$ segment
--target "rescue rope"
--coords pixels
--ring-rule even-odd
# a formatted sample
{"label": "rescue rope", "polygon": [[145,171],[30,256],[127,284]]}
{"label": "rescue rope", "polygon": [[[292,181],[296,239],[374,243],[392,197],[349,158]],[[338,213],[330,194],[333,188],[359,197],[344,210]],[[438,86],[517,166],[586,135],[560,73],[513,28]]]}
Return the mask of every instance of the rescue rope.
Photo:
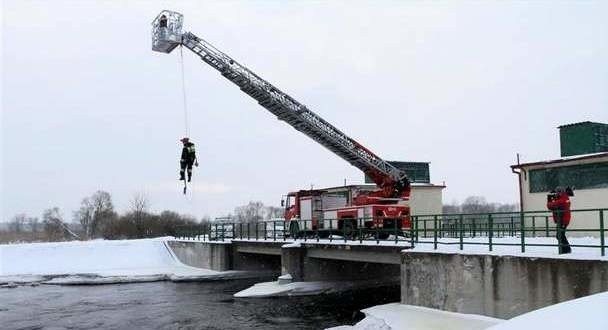
{"label": "rescue rope", "polygon": [[181,69],[182,89],[183,99],[184,121],[184,125],[185,133],[184,137],[189,137],[189,127],[188,114],[187,99],[186,95],[185,74],[184,64],[183,53],[183,46],[180,45],[180,65]]}

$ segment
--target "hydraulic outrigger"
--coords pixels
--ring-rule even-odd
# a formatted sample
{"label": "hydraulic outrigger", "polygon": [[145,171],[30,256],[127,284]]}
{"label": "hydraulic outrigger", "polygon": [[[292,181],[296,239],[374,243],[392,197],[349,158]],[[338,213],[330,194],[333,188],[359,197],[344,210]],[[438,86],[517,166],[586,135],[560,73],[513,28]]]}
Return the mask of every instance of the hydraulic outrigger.
{"label": "hydraulic outrigger", "polygon": [[289,194],[285,214],[286,220],[298,220],[289,227],[293,235],[298,235],[300,228],[307,230],[328,230],[326,222],[330,217],[339,222],[332,228],[344,232],[346,227],[353,232],[358,226],[377,227],[396,226],[396,220],[402,230],[409,226],[409,208],[405,203],[410,197],[410,182],[404,170],[397,168],[381,158],[345,134],[287,94],[283,92],[204,40],[189,32],[182,32],[183,15],[177,12],[165,10],[156,17],[152,24],[152,49],[158,52],[169,53],[178,46],[184,46],[196,54],[206,63],[214,68],[253,98],[263,107],[296,129],[319,143],[365,173],[380,189],[361,191],[347,191],[338,188],[321,190],[304,190]]}

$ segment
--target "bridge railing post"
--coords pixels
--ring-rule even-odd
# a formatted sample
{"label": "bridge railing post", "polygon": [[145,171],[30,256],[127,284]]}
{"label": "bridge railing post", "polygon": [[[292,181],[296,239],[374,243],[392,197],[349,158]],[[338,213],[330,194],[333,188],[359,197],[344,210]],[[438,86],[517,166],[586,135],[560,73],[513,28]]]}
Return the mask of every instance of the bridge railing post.
{"label": "bridge railing post", "polygon": [[524,253],[525,253],[525,224],[524,213],[520,211],[520,227],[521,245],[521,252]]}
{"label": "bridge railing post", "polygon": [[412,249],[415,248],[415,241],[414,243],[415,235],[414,230],[415,222],[412,222],[410,226],[410,244]]}
{"label": "bridge railing post", "polygon": [[463,220],[463,216],[464,215],[460,214],[458,221],[459,242],[459,249],[462,250],[463,250],[463,245],[464,231],[463,224],[464,226]]}
{"label": "bridge railing post", "polygon": [[[380,221],[373,221],[375,220],[373,216],[372,219],[372,223],[376,223],[374,227],[375,227],[375,235],[376,243],[379,244],[379,239],[380,235],[379,231],[380,231],[379,225]],[[383,220],[382,218],[381,220]],[[377,217],[376,218],[377,220]]]}
{"label": "bridge railing post", "polygon": [[365,218],[361,219],[359,219],[357,224],[359,243],[362,244],[363,242],[363,229],[365,221]]}
{"label": "bridge railing post", "polygon": [[329,231],[330,229],[329,241],[332,242],[333,240],[333,220],[335,219],[329,219]]}
{"label": "bridge railing post", "polygon": [[316,228],[316,241],[319,242],[320,240],[319,232],[320,222],[321,221],[317,220],[317,224],[315,230]]}
{"label": "bridge railing post", "polygon": [[437,229],[438,223],[438,216],[436,215],[434,215],[433,222],[434,220],[433,237],[434,250],[437,250],[438,240],[438,227]]}
{"label": "bridge railing post", "polygon": [[276,220],[274,220],[273,223],[273,241],[276,241]]}
{"label": "bridge railing post", "polygon": [[404,219],[400,219],[395,221],[394,222],[394,228],[395,244],[399,243],[398,242],[398,223],[400,228],[401,226],[401,222],[405,220]]}
{"label": "bridge railing post", "polygon": [[493,249],[493,245],[492,247],[493,241],[493,219],[492,214],[488,214],[488,239],[489,251],[492,251]]}
{"label": "bridge railing post", "polygon": [[605,256],[605,239],[604,214],[604,210],[603,209],[599,210],[600,232],[601,255],[601,256]]}
{"label": "bridge railing post", "polygon": [[287,231],[287,225],[288,221],[287,220],[283,220],[283,241],[286,241]]}

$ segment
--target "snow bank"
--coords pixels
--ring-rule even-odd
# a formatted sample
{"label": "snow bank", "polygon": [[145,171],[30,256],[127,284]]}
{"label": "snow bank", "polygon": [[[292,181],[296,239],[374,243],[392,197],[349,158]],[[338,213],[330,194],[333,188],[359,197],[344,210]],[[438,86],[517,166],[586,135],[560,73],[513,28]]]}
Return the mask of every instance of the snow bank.
{"label": "snow bank", "polygon": [[167,238],[107,241],[104,240],[22,244],[0,245],[0,283],[14,282],[19,283],[36,281],[52,284],[99,284],[167,280],[191,280],[220,279],[223,275],[230,276],[236,276],[235,272],[219,272],[191,267],[181,263],[175,256],[166,243]]}
{"label": "snow bank", "polygon": [[533,329],[574,329],[597,330],[604,330],[608,329],[608,315],[605,310],[608,308],[608,292],[605,292],[581,298],[568,301],[536,310],[513,318],[501,324],[488,328],[488,330],[510,330]]}
{"label": "snow bank", "polygon": [[366,315],[365,319],[353,326],[344,326],[329,328],[332,330],[365,330],[378,329],[387,330],[391,329],[416,330],[423,330],[427,329],[440,330],[481,330],[500,323],[504,320],[479,315],[448,312],[424,307],[405,305],[398,303],[393,303],[389,304],[375,306],[361,311]]}

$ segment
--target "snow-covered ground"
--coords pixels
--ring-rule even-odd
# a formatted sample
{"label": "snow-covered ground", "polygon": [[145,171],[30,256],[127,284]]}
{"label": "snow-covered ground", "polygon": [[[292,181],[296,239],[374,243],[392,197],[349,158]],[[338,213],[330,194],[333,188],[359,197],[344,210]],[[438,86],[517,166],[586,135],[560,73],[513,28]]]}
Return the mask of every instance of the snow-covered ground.
{"label": "snow-covered ground", "polygon": [[[376,306],[362,310],[366,317],[354,326],[340,326],[329,329],[334,330],[395,330],[399,329],[410,330],[481,330],[503,322],[503,320],[484,316],[469,314],[455,313],[417,306],[405,305],[397,303]],[[518,330],[525,329],[520,327]]]}
{"label": "snow-covered ground", "polygon": [[473,330],[480,329],[492,330],[563,329],[608,330],[608,315],[606,311],[608,304],[608,291],[546,307],[521,315],[505,321],[498,319],[477,315],[447,312],[433,309],[396,303],[376,306],[362,310],[366,317],[361,321],[353,326],[341,326],[328,329],[330,330],[450,330],[469,329]]}
{"label": "snow-covered ground", "polygon": [[505,322],[487,329],[489,330],[511,330],[534,329],[573,329],[596,330],[604,330],[608,329],[608,292],[604,292],[568,301],[536,310],[513,318]]}
{"label": "snow-covered ground", "polygon": [[50,284],[98,284],[168,280],[181,281],[229,278],[244,275],[240,272],[221,272],[191,267],[180,262],[166,243],[169,238],[107,241],[103,240],[83,241],[0,245],[0,284],[13,283],[43,282]]}

